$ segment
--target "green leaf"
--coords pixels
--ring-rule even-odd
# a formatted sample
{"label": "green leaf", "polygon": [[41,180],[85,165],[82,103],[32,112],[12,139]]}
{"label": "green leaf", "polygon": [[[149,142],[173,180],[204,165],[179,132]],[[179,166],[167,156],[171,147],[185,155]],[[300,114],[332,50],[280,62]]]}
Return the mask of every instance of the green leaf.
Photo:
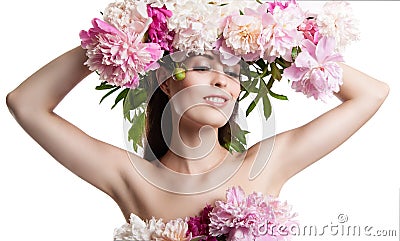
{"label": "green leaf", "polygon": [[116,96],[115,102],[113,106],[110,108],[112,109],[122,100],[124,100],[127,95],[129,91],[128,87],[127,89],[126,87],[125,89],[121,91],[117,97]]}
{"label": "green leaf", "polygon": [[284,100],[288,100],[287,96],[274,93],[273,91],[269,90],[269,94],[273,97],[277,99]]}
{"label": "green leaf", "polygon": [[258,90],[257,96],[255,98],[250,104],[246,111],[246,118],[256,106],[258,102],[260,99],[261,98],[268,93],[268,89],[265,84],[265,83],[261,78],[260,82],[260,86]]}
{"label": "green leaf", "polygon": [[272,107],[269,99],[267,95],[266,95],[262,97],[263,101],[263,111],[265,119],[267,120],[270,116],[272,112]]}
{"label": "green leaf", "polygon": [[133,143],[133,149],[137,152],[139,146],[143,148],[142,142],[142,138],[144,133],[145,121],[145,115],[144,111],[139,111],[133,116],[132,121],[131,120],[132,125],[128,132],[128,141],[132,141]]}
{"label": "green leaf", "polygon": [[101,98],[100,102],[101,104],[103,100],[110,95],[119,89],[121,88],[118,86],[116,86],[108,92]]}
{"label": "green leaf", "polygon": [[291,62],[285,60],[281,57],[276,59],[275,58],[275,62],[278,64],[284,69],[290,66],[291,64]]}
{"label": "green leaf", "polygon": [[240,101],[247,97],[248,95],[249,97],[250,91],[249,93],[246,89],[242,89],[241,93],[245,92],[243,93],[246,93],[240,97],[239,100]]}
{"label": "green leaf", "polygon": [[143,88],[137,88],[135,89],[130,91],[129,94],[128,99],[125,104],[127,109],[133,110],[145,103],[147,99],[147,93],[145,89]]}
{"label": "green leaf", "polygon": [[272,77],[276,80],[281,80],[282,76],[281,77],[281,73],[278,67],[277,67],[275,62],[274,62],[270,64],[271,68],[271,73]]}
{"label": "green leaf", "polygon": [[293,60],[294,60],[296,59],[298,55],[301,51],[300,47],[294,47],[293,46],[291,55]]}
{"label": "green leaf", "polygon": [[243,130],[239,127],[240,128],[235,135],[240,143],[247,144],[246,136],[244,135],[251,133],[245,130]]}
{"label": "green leaf", "polygon": [[99,85],[94,88],[97,90],[101,90],[110,89],[116,87],[115,85],[108,84],[108,82],[104,82],[106,81],[103,82]]}
{"label": "green leaf", "polygon": [[250,71],[250,77],[257,78],[255,77],[259,77],[259,73],[255,71]]}
{"label": "green leaf", "polygon": [[260,68],[264,70],[267,66],[267,65],[264,60],[265,59],[261,59],[261,58],[255,62]]}
{"label": "green leaf", "polygon": [[199,241],[205,239],[203,240],[207,239],[207,236],[201,235],[203,236],[200,236],[190,239],[190,241]]}
{"label": "green leaf", "polygon": [[256,99],[252,101],[246,111],[246,117],[248,116],[255,107],[257,104],[258,99],[256,102]]}

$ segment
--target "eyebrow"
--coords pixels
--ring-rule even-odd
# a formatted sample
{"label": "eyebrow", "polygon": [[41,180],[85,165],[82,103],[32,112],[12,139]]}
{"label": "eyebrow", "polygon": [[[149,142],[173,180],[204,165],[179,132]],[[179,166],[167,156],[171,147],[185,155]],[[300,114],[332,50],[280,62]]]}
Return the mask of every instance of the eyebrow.
{"label": "eyebrow", "polygon": [[212,55],[206,54],[202,54],[200,55],[193,55],[189,57],[191,58],[188,58],[188,59],[196,57],[202,57],[212,60],[214,60],[214,57]]}
{"label": "eyebrow", "polygon": [[214,57],[208,54],[202,54],[204,55],[199,55],[206,58],[207,58],[211,60],[214,60]]}

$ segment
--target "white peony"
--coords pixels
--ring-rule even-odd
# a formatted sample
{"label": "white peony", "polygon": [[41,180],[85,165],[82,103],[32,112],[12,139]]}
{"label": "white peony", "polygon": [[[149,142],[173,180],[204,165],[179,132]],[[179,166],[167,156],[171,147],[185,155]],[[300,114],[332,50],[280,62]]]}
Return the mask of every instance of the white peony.
{"label": "white peony", "polygon": [[147,12],[147,7],[145,3],[146,2],[129,0],[125,0],[122,2],[114,2],[109,4],[106,8],[103,16],[104,20],[120,30],[127,32],[128,29],[137,33],[141,33],[146,27],[146,22],[149,18]]}
{"label": "white peony", "polygon": [[349,43],[359,39],[359,35],[358,22],[355,20],[349,3],[340,1],[330,1],[325,3],[322,9],[322,11],[318,16],[316,21],[319,28],[319,33],[324,36],[334,37],[336,41],[336,51],[342,52]]}
{"label": "white peony", "polygon": [[275,8],[273,15],[276,22],[276,23],[284,29],[289,31],[293,30],[297,30],[297,27],[303,22],[305,18],[305,14],[301,8],[296,4],[289,4],[287,8],[283,9],[281,9],[278,7]]}
{"label": "white peony", "polygon": [[220,7],[215,4],[210,4],[208,0],[188,0],[186,1],[177,1],[175,7],[174,13],[172,17],[168,19],[168,28],[175,32],[173,43],[174,47],[179,50],[186,50],[188,51],[202,54],[205,50],[209,50],[213,49],[214,44],[218,36],[218,27],[220,19]]}
{"label": "white peony", "polygon": [[246,1],[240,0],[230,0],[226,1],[223,1],[223,6],[221,6],[220,15],[221,18],[234,14],[238,14],[246,8],[256,9],[260,4],[257,1],[253,0],[244,0]]}
{"label": "white peony", "polygon": [[245,55],[249,53],[256,53],[259,51],[260,47],[258,43],[258,39],[262,30],[262,19],[256,16],[248,15],[238,15],[234,16],[228,17],[226,27],[223,32],[223,36],[225,39],[226,45],[232,49],[236,55]]}
{"label": "white peony", "polygon": [[163,232],[162,236],[164,240],[173,241],[188,241],[191,239],[191,235],[187,236],[186,233],[188,229],[188,225],[187,222],[180,218],[174,220],[172,220],[168,222],[165,226],[164,232]]}
{"label": "white peony", "polygon": [[150,238],[147,240],[162,240],[162,235],[164,231],[165,227],[165,223],[161,220],[163,219],[157,219],[153,217],[153,218],[148,221],[147,224],[147,229],[151,234]]}
{"label": "white peony", "polygon": [[125,223],[125,224],[118,228],[115,228],[114,231],[114,235],[113,233],[114,240],[133,240],[132,233],[132,225]]}
{"label": "white peony", "polygon": [[151,240],[151,236],[153,232],[147,228],[148,225],[141,219],[137,216],[133,214],[131,214],[130,218],[130,222],[132,226],[132,241],[149,240]]}

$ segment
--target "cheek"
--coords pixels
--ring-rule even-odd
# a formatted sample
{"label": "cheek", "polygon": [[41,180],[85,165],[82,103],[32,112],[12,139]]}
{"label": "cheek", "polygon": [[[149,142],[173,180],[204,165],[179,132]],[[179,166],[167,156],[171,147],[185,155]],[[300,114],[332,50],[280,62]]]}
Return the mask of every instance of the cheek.
{"label": "cheek", "polygon": [[241,90],[241,86],[239,82],[236,82],[232,84],[230,88],[230,92],[231,92],[233,97],[236,99],[238,98]]}

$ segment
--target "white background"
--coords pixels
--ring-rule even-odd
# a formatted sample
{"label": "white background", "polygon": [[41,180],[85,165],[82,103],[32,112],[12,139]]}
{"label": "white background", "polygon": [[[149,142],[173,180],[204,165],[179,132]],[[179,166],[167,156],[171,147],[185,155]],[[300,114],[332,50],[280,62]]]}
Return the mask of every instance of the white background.
{"label": "white background", "polygon": [[[121,211],[113,200],[60,165],[23,131],[9,113],[5,104],[5,95],[36,70],[62,53],[80,44],[78,34],[81,29],[89,29],[92,17],[98,17],[108,2],[104,0],[34,1],[21,0],[17,1],[3,1],[0,5],[1,38],[0,115],[0,188],[1,192],[0,207],[0,240],[30,239],[35,240],[111,240],[114,228],[125,223]],[[352,4],[356,17],[360,20],[361,40],[348,48],[345,53],[346,63],[389,84],[391,91],[385,103],[373,118],[343,145],[287,182],[281,193],[281,198],[289,200],[302,223],[319,226],[337,224],[337,217],[341,212],[349,216],[348,225],[369,225],[379,229],[398,229],[400,178],[398,174],[399,168],[400,99],[399,82],[399,44],[400,2],[390,1],[360,2],[353,0]],[[112,97],[102,105],[97,104],[104,92],[93,90],[98,83],[97,75],[93,74],[77,86],[55,110],[60,114],[89,134],[104,141],[123,147],[121,108],[110,111]],[[288,90],[289,102],[274,101],[277,127],[277,133],[303,124],[338,103],[334,100],[325,105]],[[302,237],[294,240],[397,240],[398,237],[366,237],[358,238],[326,235],[321,237]],[[311,6],[312,2],[300,2]]]}

